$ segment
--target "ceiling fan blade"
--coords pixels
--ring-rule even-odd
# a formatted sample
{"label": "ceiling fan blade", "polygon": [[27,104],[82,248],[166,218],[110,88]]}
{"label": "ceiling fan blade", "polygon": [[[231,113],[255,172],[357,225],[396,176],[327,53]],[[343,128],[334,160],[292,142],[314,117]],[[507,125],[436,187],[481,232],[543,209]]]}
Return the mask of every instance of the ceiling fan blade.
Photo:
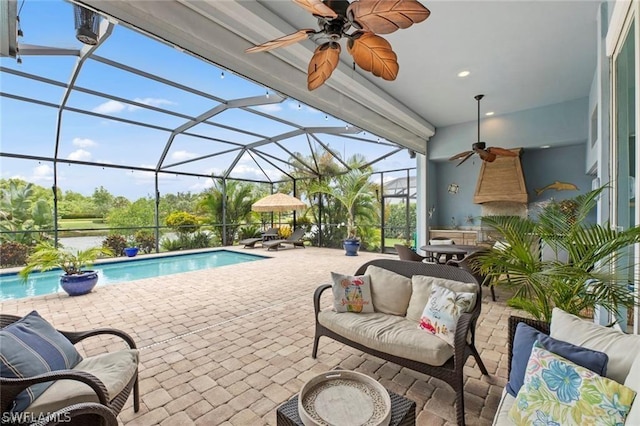
{"label": "ceiling fan blade", "polygon": [[416,23],[422,22],[428,18],[430,14],[429,10],[416,0],[356,0],[347,8],[347,17],[358,27],[377,34],[388,34],[400,29],[405,29]]}
{"label": "ceiling fan blade", "polygon": [[338,16],[336,12],[320,0],[292,0],[297,4],[302,7],[309,12],[316,16],[319,16],[327,18],[335,18]]}
{"label": "ceiling fan blade", "polygon": [[474,151],[466,151],[457,154],[449,158],[449,161],[451,161],[459,159],[464,157],[470,154],[473,154]]}
{"label": "ceiling fan blade", "polygon": [[490,147],[486,149],[486,151],[492,154],[503,156],[509,156],[513,157],[518,156],[518,153],[510,150],[498,147]]}
{"label": "ceiling fan blade", "polygon": [[363,69],[371,72],[376,76],[389,81],[395,80],[398,74],[399,69],[399,65],[397,61],[397,55],[393,51],[390,44],[385,39],[370,32],[357,31],[347,42],[347,46],[349,53],[353,56],[355,63]]}
{"label": "ceiling fan blade", "polygon": [[489,162],[493,162],[496,158],[496,154],[488,152],[487,150],[478,149],[476,150],[475,150],[483,161]]}
{"label": "ceiling fan blade", "polygon": [[308,67],[308,90],[312,91],[321,86],[331,75],[333,71],[337,66],[339,61],[339,57],[341,50],[340,44],[335,42],[327,42],[317,47]]}
{"label": "ceiling fan blade", "polygon": [[457,167],[459,166],[469,159],[474,153],[475,152],[471,151],[461,160],[456,166]]}
{"label": "ceiling fan blade", "polygon": [[310,36],[308,35],[315,33],[315,30],[309,29],[303,29],[296,32],[252,47],[245,50],[245,53],[253,53],[267,51],[278,48],[290,45],[306,39]]}

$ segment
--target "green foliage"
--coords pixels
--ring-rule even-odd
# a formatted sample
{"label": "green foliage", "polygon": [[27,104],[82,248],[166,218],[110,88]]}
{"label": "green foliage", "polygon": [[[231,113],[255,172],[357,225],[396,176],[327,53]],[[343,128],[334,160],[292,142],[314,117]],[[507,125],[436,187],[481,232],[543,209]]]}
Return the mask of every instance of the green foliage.
{"label": "green foliage", "polygon": [[328,195],[338,202],[345,208],[347,215],[347,238],[355,238],[358,230],[356,220],[362,220],[367,223],[374,222],[377,218],[377,213],[378,209],[375,208],[375,187],[369,180],[372,172],[354,169],[345,174],[337,176],[330,181],[326,180],[320,181],[310,188],[312,193],[320,193]]}
{"label": "green foliage", "polygon": [[107,214],[112,207],[114,197],[103,186],[99,186],[101,187],[95,189],[92,198],[95,208],[98,214],[102,217],[106,217]]}
{"label": "green foliage", "polygon": [[179,239],[171,240],[173,239],[168,238],[164,238],[160,240],[160,245],[163,251],[177,251],[182,250],[183,246],[183,242]]}
{"label": "green foliage", "polygon": [[210,247],[211,243],[211,233],[204,231],[191,234],[184,234],[179,238],[182,243],[182,249],[191,249],[206,248]]}
{"label": "green foliage", "polygon": [[106,237],[102,242],[102,246],[109,249],[117,256],[122,256],[124,248],[128,246],[126,238],[124,236],[117,234],[111,234]]}
{"label": "green foliage", "polygon": [[53,228],[53,216],[51,206],[43,194],[42,187],[38,187],[30,183],[15,179],[0,182],[0,230],[7,232],[0,235],[0,241],[13,241],[31,245],[47,236],[45,232]]}
{"label": "green foliage", "polygon": [[197,216],[194,215],[187,212],[182,211],[180,212],[174,212],[169,215],[165,221],[166,225],[172,229],[176,232],[180,234],[189,234],[197,231],[200,227],[200,222]]}
{"label": "green foliage", "polygon": [[129,228],[132,230],[137,227],[155,226],[155,202],[152,198],[141,198],[130,204],[124,207],[115,208],[110,211],[107,217],[107,222],[110,228]]}
{"label": "green foliage", "polygon": [[405,203],[394,203],[392,204],[388,204],[385,209],[385,235],[389,237],[405,239],[411,238],[406,233],[407,228],[411,231],[416,230],[416,203],[409,203],[409,223],[407,223]]}
{"label": "green foliage", "polygon": [[162,212],[166,215],[173,211],[182,211],[190,213],[194,213],[196,212],[199,196],[190,192],[179,192],[176,194],[166,194],[161,197],[160,208]]}
{"label": "green foliage", "polygon": [[24,265],[26,262],[29,252],[29,246],[18,242],[12,241],[8,241],[0,244],[0,266],[5,267]]}
{"label": "green foliage", "polygon": [[154,233],[152,231],[144,230],[139,230],[134,234],[134,238],[135,244],[142,252],[146,254],[150,253],[155,250],[156,241]]}
{"label": "green foliage", "polygon": [[[248,221],[252,214],[251,207],[254,202],[258,201],[251,185],[243,182],[230,180],[225,182],[221,179],[215,179],[213,187],[204,194],[198,204],[198,212],[207,216],[211,225],[218,226],[223,223],[223,212],[226,211],[226,235],[222,237],[222,244],[232,245],[236,234],[242,223]],[[223,209],[224,194],[226,193],[226,209]]]}
{"label": "green foliage", "polygon": [[54,247],[50,242],[41,242],[36,246],[35,250],[28,258],[25,267],[18,273],[25,282],[32,271],[37,269],[43,271],[59,268],[63,270],[66,275],[80,274],[87,268],[91,266],[98,256],[113,256],[114,254],[110,249],[103,247],[95,247],[85,250],[78,250],[75,252],[68,251],[64,249]]}
{"label": "green foliage", "polygon": [[249,238],[260,237],[260,229],[258,226],[254,225],[244,225],[246,226],[241,226],[239,229],[239,239],[244,239]]}
{"label": "green foliage", "polygon": [[[613,230],[609,224],[589,224],[586,220],[589,213],[596,205],[598,198],[605,188],[604,187],[573,198],[572,209],[565,208],[568,203],[560,204],[553,203],[543,209],[536,220],[527,218],[499,216],[483,217],[481,221],[500,233],[507,246],[501,249],[493,249],[477,257],[482,272],[494,278],[499,285],[506,285],[514,288],[514,297],[508,301],[511,306],[527,311],[536,318],[550,322],[553,307],[558,307],[572,314],[579,315],[586,309],[591,309],[597,304],[617,314],[620,306],[631,307],[640,302],[627,288],[635,265],[632,255],[632,245],[640,242],[640,226],[621,231]],[[564,263],[556,259],[543,261],[540,256],[538,239],[556,253],[568,252],[569,263]]]}

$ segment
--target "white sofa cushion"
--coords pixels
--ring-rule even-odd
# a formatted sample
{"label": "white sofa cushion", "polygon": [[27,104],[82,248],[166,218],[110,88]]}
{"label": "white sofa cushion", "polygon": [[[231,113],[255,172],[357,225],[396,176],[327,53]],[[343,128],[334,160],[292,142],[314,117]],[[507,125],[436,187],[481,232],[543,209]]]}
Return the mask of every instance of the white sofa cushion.
{"label": "white sofa cushion", "polygon": [[[105,386],[108,392],[109,401],[117,396],[133,378],[137,368],[139,355],[137,349],[127,349],[86,358],[76,365],[73,370],[87,372],[98,378]],[[87,385],[81,382],[73,380],[57,380],[25,410],[35,415],[52,412],[70,405],[83,402],[99,402],[98,398],[93,390]]]}
{"label": "white sofa cushion", "polygon": [[513,421],[509,418],[508,414],[511,408],[515,404],[516,398],[507,393],[506,390],[503,390],[502,397],[498,406],[496,414],[494,417],[492,425],[494,426],[513,425]]}
{"label": "white sofa cushion", "polygon": [[626,334],[620,331],[595,324],[563,311],[558,308],[554,308],[552,313],[551,328],[551,337],[594,350],[606,353],[609,357],[606,376],[623,385],[632,365],[640,352],[640,336]]}
{"label": "white sofa cushion", "polygon": [[325,327],[348,339],[384,353],[436,366],[440,366],[453,356],[453,348],[443,340],[418,328],[414,322],[407,320],[403,317],[379,313],[338,313],[332,310],[323,310],[318,315],[318,322]]}
{"label": "white sofa cushion", "polygon": [[457,293],[461,293],[470,292],[477,293],[478,289],[477,285],[473,283],[465,283],[436,277],[421,275],[414,275],[411,280],[412,286],[412,291],[406,315],[407,319],[414,321],[418,323],[420,320],[425,307],[430,297],[433,284],[444,287]]}
{"label": "white sofa cushion", "polygon": [[411,279],[400,274],[373,265],[369,265],[364,274],[370,276],[372,300],[375,312],[378,312],[402,316],[406,315],[412,291]]}
{"label": "white sofa cushion", "polygon": [[629,413],[625,422],[626,425],[640,425],[640,398],[638,395],[640,395],[640,354],[636,353],[636,358],[631,367],[624,384],[638,393]]}

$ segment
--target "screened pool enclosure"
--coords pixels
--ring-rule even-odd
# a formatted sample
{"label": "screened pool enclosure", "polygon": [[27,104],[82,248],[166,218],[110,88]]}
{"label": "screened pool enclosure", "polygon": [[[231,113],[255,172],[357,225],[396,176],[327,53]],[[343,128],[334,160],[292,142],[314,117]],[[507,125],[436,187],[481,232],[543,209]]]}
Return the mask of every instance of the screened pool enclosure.
{"label": "screened pool enclosure", "polygon": [[[371,250],[383,250],[399,241],[411,241],[415,226],[415,154],[409,150],[245,78],[109,18],[98,17],[96,45],[79,42],[74,25],[74,4],[62,1],[29,1],[15,2],[19,31],[17,57],[1,57],[2,145],[0,149],[2,202],[0,221],[2,241],[22,240],[32,242],[39,235],[57,240],[64,236],[118,233],[129,237],[140,229],[153,234],[156,251],[165,232],[182,233],[180,226],[167,227],[166,217],[172,213],[185,212],[198,216],[201,225],[216,235],[210,245],[231,245],[248,225],[258,229],[271,224],[306,227],[311,243],[330,247],[345,237],[344,208],[330,198],[313,192],[314,184],[324,179],[329,183],[353,169],[369,173],[369,212],[357,212],[356,221]],[[302,199],[310,208],[294,215],[239,215],[233,192],[247,186],[252,189],[243,202],[277,191],[289,193]],[[219,193],[220,205],[207,211],[203,198]]]}

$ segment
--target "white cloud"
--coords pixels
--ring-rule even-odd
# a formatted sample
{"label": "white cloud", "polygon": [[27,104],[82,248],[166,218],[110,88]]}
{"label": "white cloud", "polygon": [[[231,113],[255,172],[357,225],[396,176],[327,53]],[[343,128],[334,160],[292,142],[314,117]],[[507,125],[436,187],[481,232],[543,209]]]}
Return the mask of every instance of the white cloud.
{"label": "white cloud", "polygon": [[195,192],[200,192],[207,189],[212,187],[213,185],[213,179],[207,178],[209,179],[201,179],[199,180],[194,184],[189,187],[189,190]]}
{"label": "white cloud", "polygon": [[191,159],[196,157],[198,155],[184,150],[180,150],[180,151],[173,152],[171,155],[171,159],[177,161],[183,161]]}
{"label": "white cloud", "polygon": [[53,167],[47,164],[42,164],[37,166],[33,169],[31,178],[27,179],[35,182],[49,182],[53,181]]}
{"label": "white cloud", "polygon": [[90,139],[86,138],[81,138],[77,137],[72,140],[72,144],[80,148],[88,148],[97,146],[96,142]]}
{"label": "white cloud", "polygon": [[80,161],[87,161],[91,160],[92,156],[91,153],[83,149],[79,149],[75,151],[74,151],[68,155],[67,159],[71,160]]}
{"label": "white cloud", "polygon": [[107,114],[120,112],[126,108],[125,104],[121,102],[113,100],[108,101],[103,103],[94,108],[92,111],[96,113]]}
{"label": "white cloud", "polygon": [[[152,98],[148,97],[146,98],[135,98],[134,101],[145,105],[154,106],[158,107],[162,105],[172,105],[175,103],[171,101],[166,99],[156,98]],[[137,109],[137,107],[130,107],[129,110]]]}
{"label": "white cloud", "polygon": [[255,107],[255,108],[265,112],[277,112],[282,110],[283,109],[281,105],[282,104],[267,104],[263,105],[260,105]]}

